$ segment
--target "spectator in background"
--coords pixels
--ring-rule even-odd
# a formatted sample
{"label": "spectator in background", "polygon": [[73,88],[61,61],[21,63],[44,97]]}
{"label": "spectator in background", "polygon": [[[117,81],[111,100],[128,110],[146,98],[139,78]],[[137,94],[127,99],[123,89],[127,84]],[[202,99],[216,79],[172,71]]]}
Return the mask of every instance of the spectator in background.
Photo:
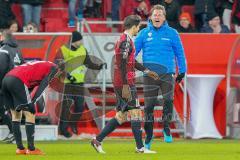
{"label": "spectator in background", "polygon": [[11,9],[11,4],[12,0],[0,0],[0,29],[7,29],[9,27],[9,23],[10,21],[15,19],[15,15],[13,13]]}
{"label": "spectator in background", "polygon": [[170,26],[174,28],[176,28],[176,24],[178,23],[178,20],[181,10],[180,6],[177,0],[163,0],[160,4],[164,6],[166,10],[166,19],[169,25]]}
{"label": "spectator in background", "polygon": [[151,6],[153,6],[161,3],[162,0],[149,0]]}
{"label": "spectator in background", "polygon": [[29,33],[34,33],[38,32],[38,28],[36,24],[32,22],[29,22],[24,28],[24,32]]}
{"label": "spectator in background", "polygon": [[179,18],[179,22],[176,29],[177,29],[178,32],[183,33],[192,33],[197,31],[192,27],[191,22],[191,17],[189,13],[185,12],[184,12],[182,13],[181,14]]}
{"label": "spectator in background", "polygon": [[101,9],[102,5],[102,0],[88,0],[86,6],[86,11],[85,13],[86,17],[101,17],[102,15]]}
{"label": "spectator in background", "polygon": [[234,2],[232,12],[232,22],[234,25],[235,31],[236,33],[240,33],[240,1],[238,0],[234,0]]}
{"label": "spectator in background", "polygon": [[196,0],[179,0],[179,4],[182,6],[183,5],[193,5],[195,1]]}
{"label": "spectator in background", "polygon": [[9,25],[9,29],[12,33],[16,32],[19,32],[19,26],[17,21],[16,20],[11,20],[13,21],[10,21]]}
{"label": "spectator in background", "polygon": [[147,20],[148,18],[148,10],[149,2],[148,4],[146,0],[131,0],[133,1],[129,1],[126,6],[125,9],[124,17],[126,17],[133,14],[138,15],[144,20]]}
{"label": "spectator in background", "polygon": [[148,13],[149,15],[148,10],[148,6],[146,2],[144,1],[146,0],[136,0],[139,4],[138,5],[135,9],[134,7],[134,13],[135,15],[139,15],[142,19],[144,21],[146,21],[148,18]]}
{"label": "spectator in background", "polygon": [[202,27],[206,24],[207,24],[207,13],[210,13],[215,12],[215,1],[217,0],[195,0],[195,26],[198,31],[200,31]]}
{"label": "spectator in background", "polygon": [[42,5],[44,2],[44,0],[15,0],[17,4],[18,3],[21,4],[22,9],[23,13],[23,25],[25,26],[30,22],[32,22],[36,24],[38,29],[39,29],[40,21],[41,11]]}
{"label": "spectator in background", "polygon": [[[86,4],[87,0],[69,0],[68,3],[68,10],[69,20],[68,27],[75,27],[75,18],[77,12],[77,16],[80,21],[83,17],[83,11]],[[76,13],[76,6],[78,6],[78,10]]]}
{"label": "spectator in background", "polygon": [[112,6],[111,13],[112,11],[111,15],[112,21],[119,21],[119,14],[120,2],[122,1],[118,0],[112,0]]}
{"label": "spectator in background", "polygon": [[202,33],[230,33],[230,31],[226,25],[221,24],[220,18],[218,14],[214,12],[212,13],[208,13],[207,17],[208,21],[208,24],[204,26],[201,30]]}
{"label": "spectator in background", "polygon": [[231,16],[233,4],[233,0],[225,0],[223,3],[223,17],[222,15],[223,24],[226,25],[230,30],[231,28]]}

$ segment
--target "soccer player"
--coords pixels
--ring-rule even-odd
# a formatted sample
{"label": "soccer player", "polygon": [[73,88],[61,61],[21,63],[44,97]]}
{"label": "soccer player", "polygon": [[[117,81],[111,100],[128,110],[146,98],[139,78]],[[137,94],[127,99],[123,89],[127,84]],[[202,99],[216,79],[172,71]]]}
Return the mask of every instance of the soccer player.
{"label": "soccer player", "polygon": [[134,43],[133,42],[132,37],[138,33],[141,19],[138,15],[131,15],[126,17],[124,21],[124,25],[125,31],[120,37],[115,46],[115,50],[114,75],[113,83],[117,100],[117,105],[116,110],[117,112],[114,118],[112,118],[101,132],[101,133],[96,136],[96,138],[92,139],[91,144],[96,150],[97,152],[101,153],[105,153],[102,148],[101,143],[105,137],[115,130],[120,125],[127,121],[127,115],[130,114],[131,118],[131,126],[132,130],[136,143],[136,152],[141,153],[156,153],[156,152],[145,149],[142,140],[141,119],[142,121],[141,111],[139,107],[136,103],[137,95],[135,84],[135,68],[145,73],[152,78],[157,79],[158,77],[156,73],[151,71],[144,67],[139,63],[136,62],[134,57],[135,51]]}
{"label": "soccer player", "polygon": [[[53,63],[46,61],[38,61],[26,63],[15,68],[10,71],[6,75],[3,80],[2,86],[2,90],[4,94],[4,96],[6,107],[10,108],[11,113],[12,115],[12,119],[13,131],[16,141],[17,147],[16,154],[42,155],[44,153],[35,147],[34,142],[35,123],[35,119],[34,112],[35,114],[34,104],[37,99],[48,85],[52,79],[58,75],[61,75],[62,71]],[[25,126],[27,136],[28,150],[23,146],[20,125],[22,117],[22,114],[24,114],[26,119]],[[33,98],[31,99],[29,91],[30,90],[37,86],[39,86]]]}
{"label": "soccer player", "polygon": [[[135,41],[136,51],[136,57],[141,49],[142,52],[143,65],[151,70],[156,72],[161,79],[155,80],[148,76],[144,76],[144,92],[145,106],[144,110],[145,116],[145,122],[144,127],[146,134],[145,146],[150,150],[151,141],[153,137],[153,125],[154,119],[153,115],[154,107],[158,100],[159,95],[163,95],[163,127],[164,141],[169,143],[173,141],[171,133],[169,124],[172,117],[173,107],[173,102],[175,81],[179,83],[184,77],[187,69],[183,46],[178,32],[174,29],[168,26],[166,19],[166,12],[164,6],[160,5],[155,5],[151,10],[151,14],[149,22],[147,28],[144,28],[137,36]],[[178,66],[178,74],[175,80],[174,77],[176,71],[176,66]]]}

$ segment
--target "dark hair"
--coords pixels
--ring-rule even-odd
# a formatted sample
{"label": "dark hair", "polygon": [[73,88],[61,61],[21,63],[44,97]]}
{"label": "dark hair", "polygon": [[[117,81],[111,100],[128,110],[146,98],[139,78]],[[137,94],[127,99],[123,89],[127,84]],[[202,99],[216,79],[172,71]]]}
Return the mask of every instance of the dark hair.
{"label": "dark hair", "polygon": [[4,31],[3,29],[2,36],[7,40],[12,39],[13,38],[12,33],[9,29],[5,29]]}
{"label": "dark hair", "polygon": [[8,23],[9,27],[14,24],[15,24],[19,25],[17,20],[13,19],[15,20],[10,20]]}
{"label": "dark hair", "polygon": [[164,15],[166,16],[166,11],[164,6],[157,4],[159,5],[155,5],[151,8],[150,13],[150,17],[154,11],[155,10],[162,10]]}
{"label": "dark hair", "polygon": [[134,26],[138,26],[139,25],[141,21],[141,17],[137,15],[131,15],[127,16],[124,20],[124,29],[129,29],[133,27]]}

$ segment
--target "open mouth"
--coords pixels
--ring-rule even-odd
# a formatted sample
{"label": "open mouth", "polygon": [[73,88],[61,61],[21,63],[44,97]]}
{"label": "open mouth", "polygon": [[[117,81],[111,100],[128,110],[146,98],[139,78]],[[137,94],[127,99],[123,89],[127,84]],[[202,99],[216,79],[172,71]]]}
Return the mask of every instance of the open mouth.
{"label": "open mouth", "polygon": [[157,23],[161,21],[157,20],[155,20],[156,23],[157,21]]}

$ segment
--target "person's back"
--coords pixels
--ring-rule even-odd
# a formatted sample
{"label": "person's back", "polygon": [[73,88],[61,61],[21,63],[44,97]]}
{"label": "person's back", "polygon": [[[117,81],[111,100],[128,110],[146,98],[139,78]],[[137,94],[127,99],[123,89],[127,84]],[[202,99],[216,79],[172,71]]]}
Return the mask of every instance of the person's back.
{"label": "person's back", "polygon": [[123,44],[128,45],[130,54],[128,59],[129,59],[128,63],[127,64],[127,74],[129,83],[132,85],[134,84],[135,75],[134,60],[135,49],[134,44],[131,38],[125,33],[121,35],[118,41],[115,46],[115,59],[114,76],[114,82],[113,82],[115,87],[122,87],[123,83],[121,76],[121,69],[122,64],[121,57],[122,51],[123,51],[125,46],[122,46]]}
{"label": "person's back", "polygon": [[16,77],[22,81],[26,84],[28,88],[32,88],[40,84],[41,80],[46,76],[48,75],[51,69],[51,67],[56,66],[54,63],[47,61],[37,61],[33,62],[29,62],[19,66],[13,69],[5,75],[8,76],[12,76]]}

